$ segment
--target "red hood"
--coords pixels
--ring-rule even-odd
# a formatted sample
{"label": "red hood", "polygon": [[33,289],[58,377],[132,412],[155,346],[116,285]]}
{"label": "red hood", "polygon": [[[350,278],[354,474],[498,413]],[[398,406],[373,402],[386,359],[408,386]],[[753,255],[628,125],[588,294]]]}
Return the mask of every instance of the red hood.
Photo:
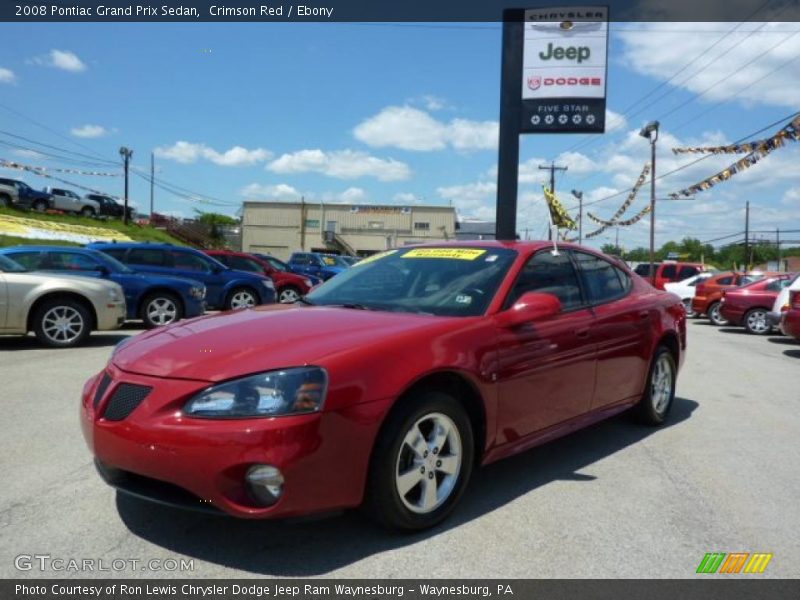
{"label": "red hood", "polygon": [[325,356],[357,348],[362,349],[372,342],[384,342],[388,339],[406,340],[407,336],[450,320],[429,316],[327,307],[300,307],[289,305],[272,305],[263,307],[203,317],[154,330],[137,336],[123,346],[112,358],[112,362],[122,370],[151,376],[202,380],[215,382],[270,369],[319,363]]}

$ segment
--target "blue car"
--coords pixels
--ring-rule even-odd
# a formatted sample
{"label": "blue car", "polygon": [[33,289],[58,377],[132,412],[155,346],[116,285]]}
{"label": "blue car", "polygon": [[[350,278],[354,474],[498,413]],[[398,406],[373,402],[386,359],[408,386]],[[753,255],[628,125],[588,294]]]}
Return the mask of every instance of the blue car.
{"label": "blue car", "polygon": [[289,268],[296,273],[304,275],[317,277],[325,281],[338,274],[346,270],[348,267],[338,261],[335,256],[311,252],[296,252],[291,255],[288,264]]}
{"label": "blue car", "polygon": [[206,302],[209,308],[227,310],[250,307],[261,304],[275,303],[276,294],[274,285],[271,279],[262,275],[234,270],[196,249],[163,243],[96,243],[88,244],[87,248],[101,251],[109,255],[140,273],[186,277],[202,282],[206,287]]}
{"label": "blue car", "polygon": [[165,325],[177,320],[202,315],[205,310],[205,286],[196,280],[174,277],[141,275],[113,258],[99,251],[72,247],[40,246],[22,246],[0,249],[0,253],[9,257],[31,270],[62,272],[74,275],[107,279],[120,284],[124,291],[128,319],[141,319],[148,328]]}

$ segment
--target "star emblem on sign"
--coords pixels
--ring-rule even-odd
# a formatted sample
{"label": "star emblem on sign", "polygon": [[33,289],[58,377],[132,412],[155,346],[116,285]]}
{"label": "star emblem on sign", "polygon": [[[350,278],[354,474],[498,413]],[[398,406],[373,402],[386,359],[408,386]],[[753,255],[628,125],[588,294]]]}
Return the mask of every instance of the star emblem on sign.
{"label": "star emblem on sign", "polygon": [[559,124],[566,124],[568,121],[568,116],[563,114],[558,117]]}
{"label": "star emblem on sign", "polygon": [[551,124],[554,122],[554,118],[553,115],[547,115],[545,118],[545,123],[547,124]]}
{"label": "star emblem on sign", "polygon": [[537,125],[540,123],[541,119],[542,118],[538,115],[535,115],[531,117],[531,122],[533,125]]}
{"label": "star emblem on sign", "polygon": [[590,125],[594,124],[595,120],[595,116],[591,114],[586,116],[586,123]]}

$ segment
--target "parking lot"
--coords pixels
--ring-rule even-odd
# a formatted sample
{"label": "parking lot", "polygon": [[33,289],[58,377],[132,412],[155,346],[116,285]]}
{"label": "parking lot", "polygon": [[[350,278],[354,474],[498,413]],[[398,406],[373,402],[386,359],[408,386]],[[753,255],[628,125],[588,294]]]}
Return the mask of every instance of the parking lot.
{"label": "parking lot", "polygon": [[[752,337],[739,328],[715,328],[703,320],[689,323],[689,349],[669,425],[659,430],[640,427],[621,416],[477,472],[457,512],[437,529],[417,535],[393,535],[382,530],[356,512],[312,522],[248,522],[183,512],[119,496],[97,477],[78,425],[78,402],[83,382],[104,365],[114,344],[137,329],[92,335],[87,346],[71,350],[42,349],[33,338],[0,338],[0,375],[4,428],[0,440],[3,480],[0,496],[0,573],[1,577],[168,576],[217,577],[245,576],[420,577],[556,577],[691,577],[706,552],[769,552],[775,555],[762,577],[800,577],[800,480],[796,475],[800,429],[798,380],[800,344],[780,336]],[[193,559],[193,571],[73,573],[16,570],[15,557],[22,554],[81,559]]]}

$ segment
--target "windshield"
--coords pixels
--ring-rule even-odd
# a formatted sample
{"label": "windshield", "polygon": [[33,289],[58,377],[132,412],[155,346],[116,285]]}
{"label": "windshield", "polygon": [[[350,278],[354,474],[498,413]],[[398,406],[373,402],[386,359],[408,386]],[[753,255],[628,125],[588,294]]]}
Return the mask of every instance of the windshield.
{"label": "windshield", "polygon": [[334,305],[379,310],[428,314],[440,316],[478,316],[485,312],[516,256],[516,251],[500,248],[424,247],[392,250],[367,258],[312,291],[306,298],[308,303],[316,305]]}
{"label": "windshield", "polygon": [[269,255],[254,253],[254,255],[268,262],[271,266],[280,271],[289,272],[289,270],[285,263]]}
{"label": "windshield", "polygon": [[137,272],[115,258],[102,252],[96,251],[92,255],[111,269],[114,272],[128,274],[133,274]]}
{"label": "windshield", "polygon": [[347,260],[347,258],[340,256],[335,256],[334,259],[336,263],[337,266],[348,268],[353,264]]}
{"label": "windshield", "polygon": [[16,262],[3,255],[0,255],[0,271],[7,272],[26,272],[27,270],[23,266]]}

